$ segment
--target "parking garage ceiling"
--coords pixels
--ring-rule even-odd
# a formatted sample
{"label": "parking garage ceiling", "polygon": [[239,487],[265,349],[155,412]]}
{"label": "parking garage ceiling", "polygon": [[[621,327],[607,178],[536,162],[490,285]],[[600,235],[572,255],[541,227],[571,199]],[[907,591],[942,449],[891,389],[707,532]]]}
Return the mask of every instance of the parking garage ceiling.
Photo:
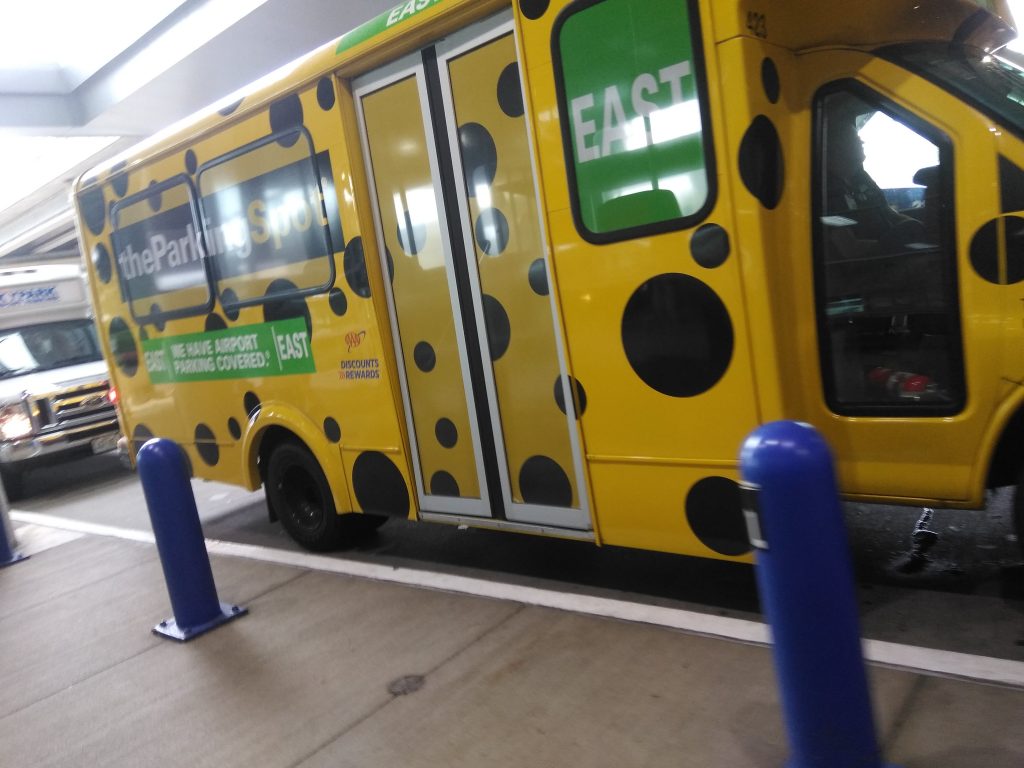
{"label": "parking garage ceiling", "polygon": [[[396,0],[48,0],[40,4],[19,0],[0,0],[0,147],[0,265],[20,261],[78,260],[79,254],[69,200],[71,183],[78,174],[188,115],[225,98],[250,83],[398,4]],[[1009,0],[1015,17],[1024,9],[1024,0]]]}
{"label": "parking garage ceiling", "polygon": [[78,174],[163,128],[219,100],[395,5],[396,0],[77,0],[49,0],[39,5],[18,0],[0,0],[0,143],[0,263],[79,259],[69,200],[71,183]]}

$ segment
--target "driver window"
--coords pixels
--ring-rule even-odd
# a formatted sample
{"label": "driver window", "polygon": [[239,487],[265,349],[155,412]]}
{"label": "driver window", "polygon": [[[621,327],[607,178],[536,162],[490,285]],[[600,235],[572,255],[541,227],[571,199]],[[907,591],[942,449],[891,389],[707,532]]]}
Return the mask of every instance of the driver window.
{"label": "driver window", "polygon": [[952,154],[945,139],[933,129],[908,118],[873,94],[859,88],[831,91],[818,98],[816,113],[818,166],[815,264],[823,378],[830,407],[837,413],[931,414],[956,412],[963,403],[963,377],[952,229]]}

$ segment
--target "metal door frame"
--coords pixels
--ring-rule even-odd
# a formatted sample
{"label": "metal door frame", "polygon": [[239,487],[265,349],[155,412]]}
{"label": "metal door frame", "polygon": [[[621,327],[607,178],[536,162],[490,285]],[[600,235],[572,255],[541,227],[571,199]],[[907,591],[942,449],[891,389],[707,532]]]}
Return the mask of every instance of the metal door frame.
{"label": "metal door frame", "polygon": [[[498,458],[500,482],[506,517],[510,521],[585,530],[592,528],[580,444],[575,417],[575,399],[568,383],[568,368],[553,290],[549,290],[548,297],[564,402],[566,406],[566,425],[572,457],[579,507],[575,508],[516,502],[512,500],[508,461],[498,405],[498,397],[491,359],[484,360],[484,372],[488,406],[490,410],[493,438]],[[447,136],[457,179],[465,178],[459,146],[455,108],[447,62],[511,33],[516,49],[516,65],[519,66],[518,47],[511,12],[507,11],[499,15],[473,24],[439,41],[436,46]],[[474,313],[476,317],[481,349],[488,349],[482,302],[482,294],[467,192],[461,184],[457,184],[457,197],[469,271]],[[552,287],[549,247],[537,180],[539,176],[532,151],[530,160],[540,241],[538,245],[543,257],[548,285]],[[524,116],[528,145],[532,148],[534,144],[529,120]],[[527,104],[525,92],[522,101]]]}
{"label": "metal door frame", "polygon": [[[575,398],[570,385],[565,347],[553,290],[547,295],[565,409],[566,424],[579,507],[561,507],[512,501],[512,487],[492,363],[486,352],[488,344],[474,237],[470,221],[468,196],[461,181],[464,177],[448,62],[510,33],[517,44],[516,33],[510,10],[470,25],[434,43],[446,135],[438,136],[433,123],[421,49],[353,80],[353,91],[381,264],[387,274],[385,244],[362,98],[411,77],[415,78],[443,249],[450,304],[455,329],[480,494],[479,500],[429,495],[425,492],[394,296],[390,281],[384,280],[396,355],[400,363],[398,371],[410,443],[419,506],[425,512],[501,520],[490,507],[479,423],[469,366],[465,327],[461,319],[462,306],[457,292],[452,241],[453,233],[449,231],[436,143],[442,139],[446,142],[454,169],[458,218],[466,256],[473,315],[476,321],[487,408],[491,423],[490,435],[497,457],[497,470],[507,526],[528,529],[537,526],[574,530],[584,533],[592,531],[588,490],[583,467],[581,442],[575,416]],[[536,164],[532,151],[530,155],[540,246],[549,287],[553,285],[547,233],[542,211]],[[529,119],[524,116],[528,146],[535,146]],[[519,66],[518,45],[515,63]]]}
{"label": "metal door frame", "polygon": [[411,77],[415,78],[425,139],[444,258],[449,297],[462,375],[472,447],[480,492],[480,498],[440,496],[426,493],[418,446],[419,437],[416,431],[393,290],[389,280],[384,281],[405,414],[410,443],[419,509],[473,517],[492,518],[476,410],[476,405],[471,383],[464,328],[460,316],[460,304],[456,291],[451,241],[448,227],[426,87],[426,79],[420,51],[416,51],[356,79],[353,83],[353,92],[374,221],[374,228],[383,274],[387,274],[386,249],[379,207],[376,182],[362,102],[363,98]]}

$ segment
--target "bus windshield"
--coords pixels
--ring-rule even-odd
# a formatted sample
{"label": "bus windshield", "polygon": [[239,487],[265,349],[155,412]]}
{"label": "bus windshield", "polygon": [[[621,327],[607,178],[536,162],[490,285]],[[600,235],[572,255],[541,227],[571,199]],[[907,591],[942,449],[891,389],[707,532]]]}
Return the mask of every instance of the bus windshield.
{"label": "bus windshield", "polygon": [[26,326],[0,331],[0,379],[101,360],[102,356],[93,322],[87,319],[83,319]]}
{"label": "bus windshield", "polygon": [[878,51],[880,55],[928,79],[986,114],[1012,132],[1024,138],[1024,57],[1006,48],[990,53],[978,48],[947,43],[918,43],[886,47]]}

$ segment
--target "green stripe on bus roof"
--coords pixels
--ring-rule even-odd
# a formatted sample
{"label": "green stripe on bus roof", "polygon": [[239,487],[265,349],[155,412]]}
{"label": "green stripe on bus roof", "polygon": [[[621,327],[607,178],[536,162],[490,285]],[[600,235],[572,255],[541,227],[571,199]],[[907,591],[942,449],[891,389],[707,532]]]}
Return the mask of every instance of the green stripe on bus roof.
{"label": "green stripe on bus roof", "polygon": [[403,3],[341,36],[336,49],[336,54],[340,54],[364,42],[394,26],[409,19],[424,10],[446,0],[409,0]]}

